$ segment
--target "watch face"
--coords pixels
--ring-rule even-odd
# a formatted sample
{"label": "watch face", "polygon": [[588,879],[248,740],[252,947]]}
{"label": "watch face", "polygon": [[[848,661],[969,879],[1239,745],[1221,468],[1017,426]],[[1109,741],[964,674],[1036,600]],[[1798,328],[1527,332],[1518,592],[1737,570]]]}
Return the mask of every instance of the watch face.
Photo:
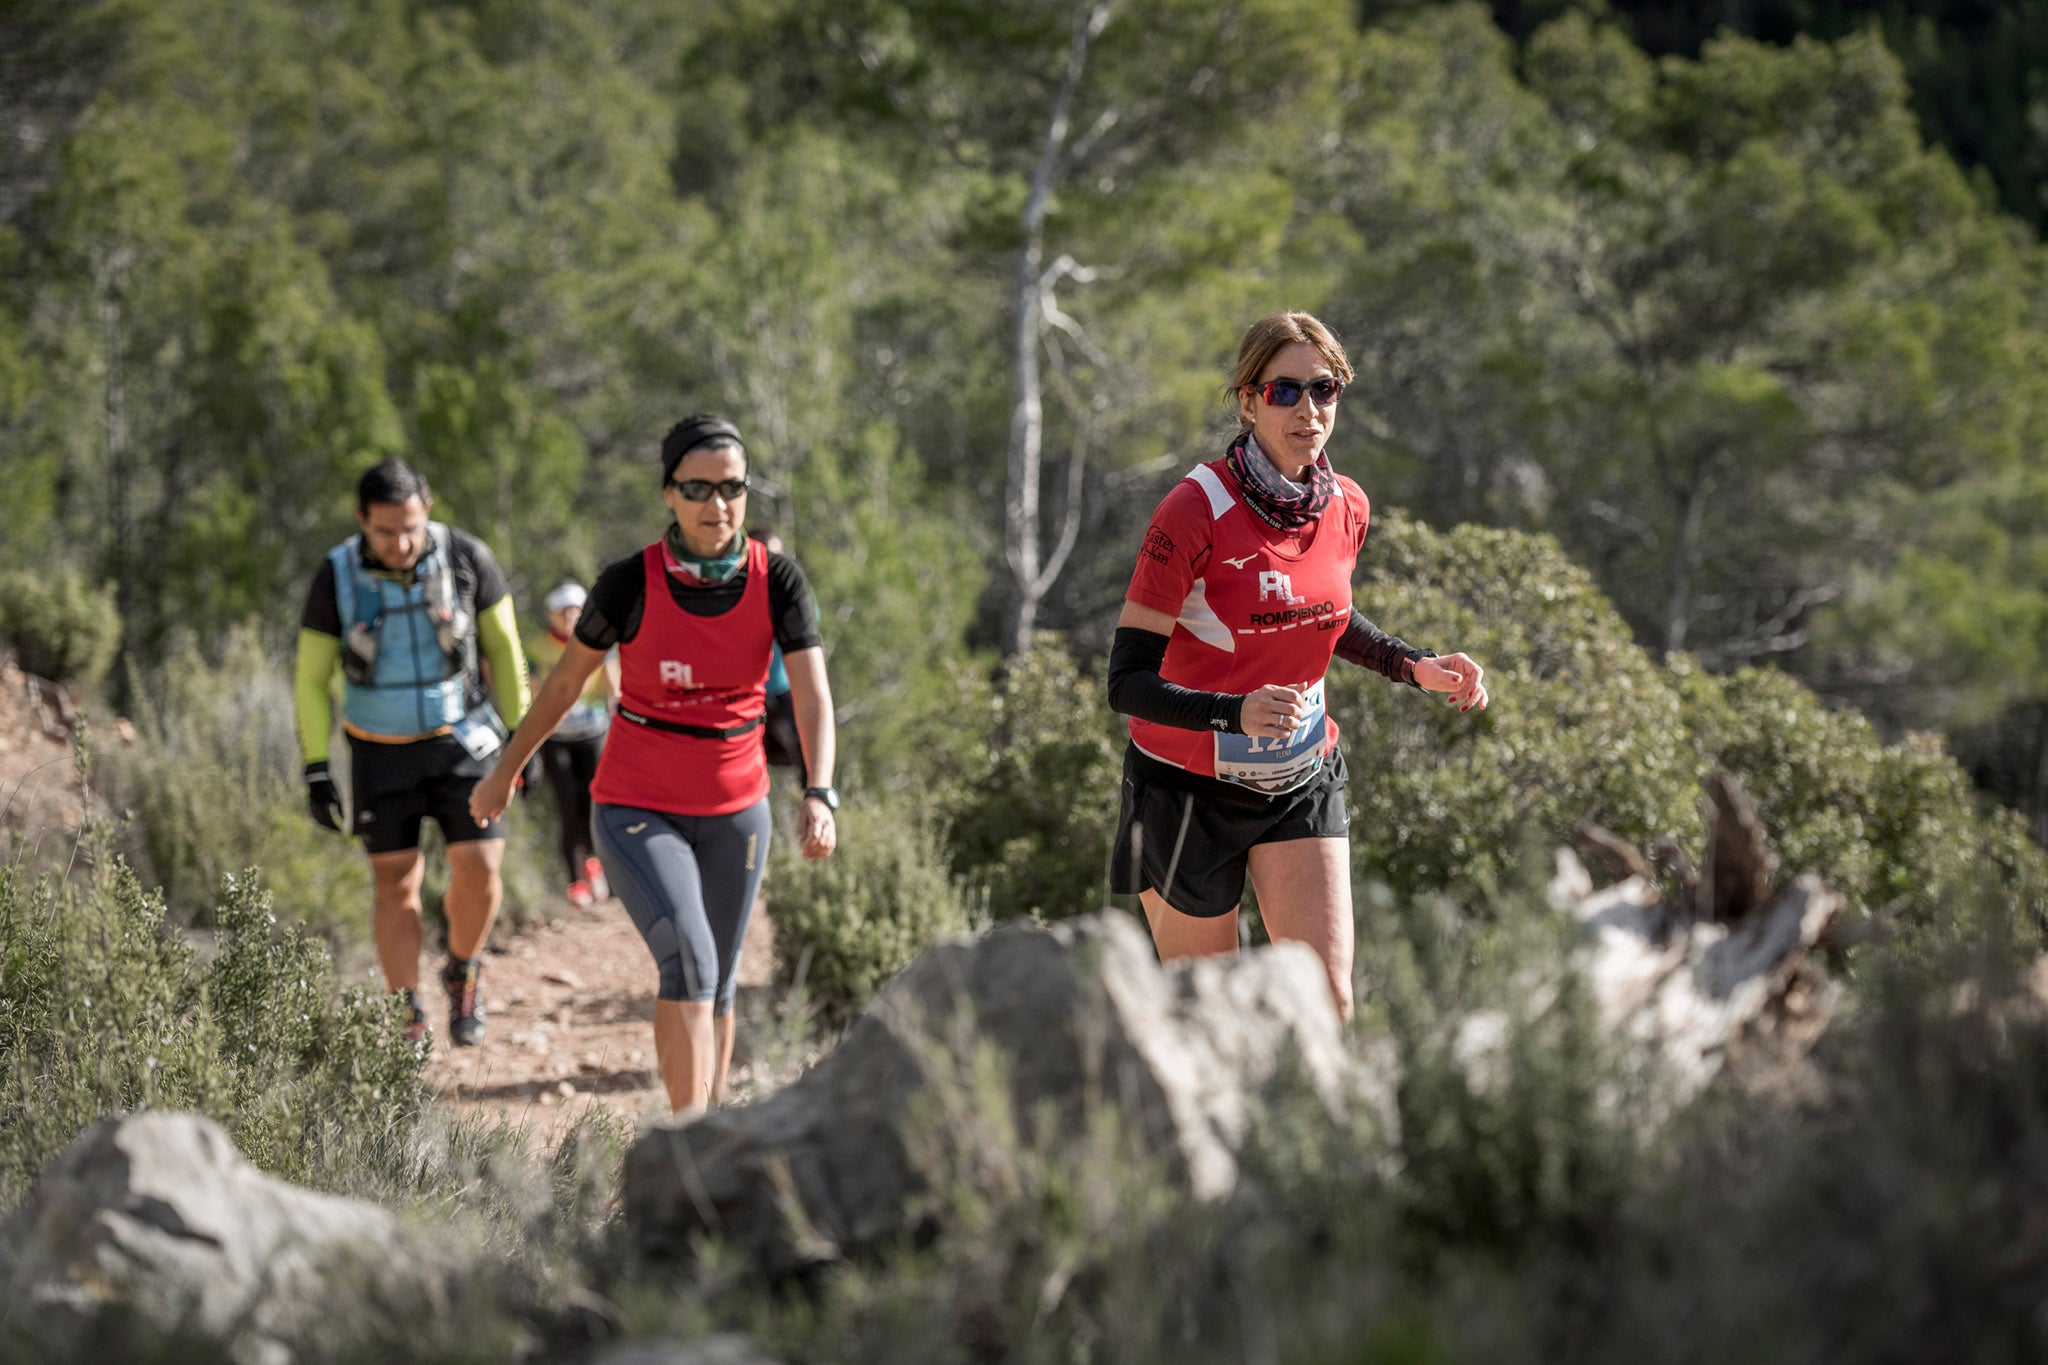
{"label": "watch face", "polygon": [[805,795],[817,797],[829,808],[836,811],[839,807],[839,798],[835,789],[827,787],[814,787],[806,789]]}

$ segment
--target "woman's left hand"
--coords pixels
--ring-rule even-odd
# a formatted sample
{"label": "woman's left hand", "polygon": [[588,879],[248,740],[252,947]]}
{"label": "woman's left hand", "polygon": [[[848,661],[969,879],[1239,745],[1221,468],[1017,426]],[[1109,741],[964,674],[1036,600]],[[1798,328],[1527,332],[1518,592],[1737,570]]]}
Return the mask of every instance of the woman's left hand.
{"label": "woman's left hand", "polygon": [[1445,694],[1445,700],[1463,712],[1488,709],[1489,696],[1483,680],[1483,668],[1463,652],[1416,660],[1413,670],[1415,682],[1425,690]]}
{"label": "woman's left hand", "polygon": [[807,796],[802,800],[800,827],[802,843],[802,857],[810,862],[829,857],[836,847],[836,822],[833,810],[820,798]]}
{"label": "woman's left hand", "polygon": [[479,825],[487,826],[502,815],[511,798],[515,773],[507,770],[505,764],[501,762],[472,788],[469,804],[472,819]]}

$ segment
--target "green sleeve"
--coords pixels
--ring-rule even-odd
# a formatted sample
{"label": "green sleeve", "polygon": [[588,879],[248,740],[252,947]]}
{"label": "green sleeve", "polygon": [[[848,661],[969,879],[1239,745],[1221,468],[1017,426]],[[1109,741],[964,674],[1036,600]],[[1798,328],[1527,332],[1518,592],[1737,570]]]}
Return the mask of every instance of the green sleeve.
{"label": "green sleeve", "polygon": [[529,707],[531,698],[523,649],[518,636],[516,618],[511,596],[507,594],[481,613],[478,620],[478,642],[483,655],[490,665],[494,701],[500,716],[508,726],[516,727]]}
{"label": "green sleeve", "polygon": [[298,635],[294,686],[295,709],[303,759],[308,763],[325,761],[329,758],[330,740],[333,718],[330,697],[330,684],[340,662],[341,642],[337,636],[302,628]]}

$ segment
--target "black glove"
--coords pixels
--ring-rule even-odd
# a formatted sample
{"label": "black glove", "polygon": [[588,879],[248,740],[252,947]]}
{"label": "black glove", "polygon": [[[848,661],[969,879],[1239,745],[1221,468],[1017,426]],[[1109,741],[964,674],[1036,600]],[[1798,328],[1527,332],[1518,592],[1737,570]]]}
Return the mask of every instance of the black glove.
{"label": "black glove", "polygon": [[306,764],[304,776],[307,787],[308,809],[315,822],[335,832],[345,832],[343,824],[343,811],[339,793],[329,773],[326,760]]}

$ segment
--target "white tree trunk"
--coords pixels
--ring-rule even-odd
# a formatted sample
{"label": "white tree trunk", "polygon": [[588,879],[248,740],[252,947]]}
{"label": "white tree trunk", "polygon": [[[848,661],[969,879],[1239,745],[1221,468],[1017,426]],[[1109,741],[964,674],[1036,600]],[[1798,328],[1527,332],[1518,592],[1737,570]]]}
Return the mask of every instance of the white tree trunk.
{"label": "white tree trunk", "polygon": [[[1013,391],[1005,490],[1005,554],[1013,585],[1003,631],[1004,652],[1013,657],[1029,646],[1040,604],[1065,563],[1065,553],[1046,554],[1041,544],[1041,487],[1044,476],[1043,384],[1039,352],[1047,280],[1044,259],[1044,224],[1054,190],[1061,179],[1073,108],[1093,42],[1109,20],[1114,6],[1103,0],[1077,6],[1067,68],[1048,117],[1040,155],[1020,220],[1020,249],[1013,304]],[[1070,521],[1078,515],[1077,499],[1069,498],[1065,515]],[[1071,527],[1061,537],[1063,550],[1072,540]]]}

